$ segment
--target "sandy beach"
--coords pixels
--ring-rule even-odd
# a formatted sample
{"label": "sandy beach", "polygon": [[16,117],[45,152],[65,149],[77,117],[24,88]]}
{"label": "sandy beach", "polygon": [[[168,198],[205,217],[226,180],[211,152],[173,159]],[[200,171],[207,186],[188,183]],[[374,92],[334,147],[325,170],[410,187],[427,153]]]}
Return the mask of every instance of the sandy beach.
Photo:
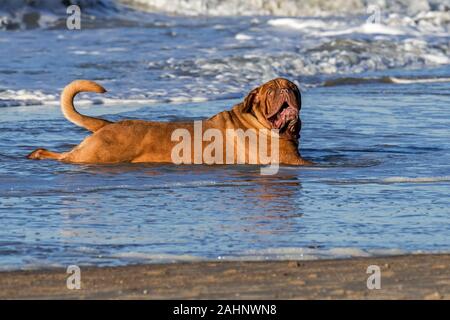
{"label": "sandy beach", "polygon": [[[450,254],[435,255],[427,254],[353,259],[305,261],[272,261],[250,262],[236,261],[138,265],[121,267],[91,267],[81,268],[81,290],[69,290],[66,286],[67,275],[64,269],[2,272],[0,276],[0,299],[7,299],[450,299]],[[369,276],[366,272],[368,265],[378,265],[381,271],[381,290],[368,290],[366,284]]]}

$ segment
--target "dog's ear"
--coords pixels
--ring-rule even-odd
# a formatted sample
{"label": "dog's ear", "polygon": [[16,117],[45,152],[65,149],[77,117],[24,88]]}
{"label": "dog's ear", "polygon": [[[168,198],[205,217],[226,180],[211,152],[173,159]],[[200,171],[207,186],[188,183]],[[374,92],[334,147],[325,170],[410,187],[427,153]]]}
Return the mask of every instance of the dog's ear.
{"label": "dog's ear", "polygon": [[258,102],[259,87],[254,89],[245,97],[243,104],[243,112],[250,112],[254,104]]}

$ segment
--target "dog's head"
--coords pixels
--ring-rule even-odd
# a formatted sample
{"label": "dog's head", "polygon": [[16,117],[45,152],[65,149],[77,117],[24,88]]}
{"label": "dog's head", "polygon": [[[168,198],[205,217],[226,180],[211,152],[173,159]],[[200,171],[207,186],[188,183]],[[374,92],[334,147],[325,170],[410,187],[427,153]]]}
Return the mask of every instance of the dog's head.
{"label": "dog's head", "polygon": [[251,91],[244,100],[243,107],[244,112],[253,113],[257,119],[271,129],[278,129],[281,136],[290,139],[298,139],[301,127],[301,121],[299,117],[299,113],[301,108],[301,95],[297,86],[292,82],[286,79],[280,78],[276,78]]}

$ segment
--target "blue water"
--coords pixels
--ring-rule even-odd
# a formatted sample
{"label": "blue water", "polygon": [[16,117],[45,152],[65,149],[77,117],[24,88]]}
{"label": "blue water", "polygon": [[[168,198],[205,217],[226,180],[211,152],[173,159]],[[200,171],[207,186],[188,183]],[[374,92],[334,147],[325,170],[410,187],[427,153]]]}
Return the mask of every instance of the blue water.
{"label": "blue water", "polygon": [[[433,64],[421,55],[438,54],[450,37],[423,36],[428,42],[416,56],[403,54],[396,44],[408,40],[401,36],[350,35],[312,39],[291,30],[272,29],[267,22],[275,17],[187,18],[151,14],[146,26],[127,27],[118,23],[110,28],[96,27],[74,32],[59,28],[0,32],[0,223],[0,268],[4,269],[76,264],[119,265],[132,263],[213,259],[300,259],[411,252],[448,252],[450,248],[450,81],[450,65],[443,63]],[[261,176],[259,168],[252,166],[182,166],[147,164],[95,165],[76,165],[24,159],[26,154],[38,147],[59,151],[67,150],[78,144],[89,132],[68,122],[59,111],[58,96],[63,85],[77,78],[95,79],[110,91],[106,96],[82,95],[79,111],[113,120],[126,118],[168,121],[205,118],[233,106],[254,86],[276,76],[286,76],[301,85],[303,100],[301,150],[304,157],[318,163],[315,167],[282,167],[276,176]],[[345,47],[357,60],[335,61]],[[240,33],[254,37],[251,43],[241,42]],[[270,40],[276,35],[281,46],[270,47]],[[388,54],[398,56],[395,61],[381,59]],[[344,84],[350,76],[356,84]],[[322,46],[333,45],[334,49],[327,51]],[[408,80],[403,85],[392,79]],[[333,86],[323,85],[332,80]]]}
{"label": "blue water", "polygon": [[[448,137],[450,111],[447,107],[450,97],[444,84],[411,86],[378,85],[311,89],[304,93],[302,150],[304,156],[319,163],[315,168],[282,167],[276,176],[261,176],[258,169],[250,166],[220,166],[112,165],[102,166],[65,164],[24,159],[24,155],[35,146],[46,146],[53,150],[66,150],[80,141],[87,133],[64,120],[55,107],[33,107],[39,115],[22,116],[29,107],[4,108],[0,136],[1,171],[0,176],[1,220],[4,227],[0,230],[2,266],[18,266],[56,264],[121,264],[139,261],[155,261],[175,259],[182,254],[201,258],[236,257],[250,255],[261,257],[268,255],[264,250],[286,248],[315,248],[399,249],[405,251],[448,251],[450,247],[449,203],[450,143]],[[187,107],[196,115],[208,116],[232,105],[234,100],[211,103],[147,106],[128,112],[118,111],[107,118],[134,118],[171,120],[174,114],[182,114]],[[429,182],[409,181],[392,177],[429,178]]]}

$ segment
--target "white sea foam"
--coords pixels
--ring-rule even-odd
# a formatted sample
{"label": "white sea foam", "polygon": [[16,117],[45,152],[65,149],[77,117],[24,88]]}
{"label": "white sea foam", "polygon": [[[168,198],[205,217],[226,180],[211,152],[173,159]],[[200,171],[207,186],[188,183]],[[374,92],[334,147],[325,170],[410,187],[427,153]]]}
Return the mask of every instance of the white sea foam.
{"label": "white sea foam", "polygon": [[[138,93],[135,97],[127,92],[125,96],[121,96],[119,92],[116,96],[109,94],[111,97],[96,95],[81,94],[76,100],[75,104],[76,106],[103,105],[145,105],[166,102],[175,103],[198,102],[203,102],[208,101],[208,97],[196,96],[183,96],[179,95],[171,97],[167,96],[158,97],[158,94],[153,97],[149,92],[145,97],[140,97]],[[44,92],[40,90],[0,90],[0,107],[36,106],[36,105],[59,106],[60,104],[59,100],[60,96],[59,94],[53,94]]]}
{"label": "white sea foam", "polygon": [[[184,0],[122,0],[119,2],[144,10],[155,12],[166,12],[187,15],[262,15],[289,16],[319,16],[349,14],[366,14],[366,8],[374,1],[366,0],[354,0],[350,1],[346,0],[322,1],[312,0],[192,0],[188,1]],[[429,11],[435,1],[431,0],[415,0],[411,1],[403,0],[394,0],[390,1],[379,1],[376,3],[379,9],[383,11],[387,11],[404,12],[408,14],[415,14],[422,11]]]}
{"label": "white sea foam", "polygon": [[342,247],[326,249],[320,248],[286,247],[288,248],[274,248],[250,250],[230,255],[220,255],[216,257],[209,257],[181,254],[176,254],[152,253],[135,251],[118,253],[107,257],[119,258],[123,261],[131,262],[146,263],[188,262],[222,260],[231,261],[278,261],[293,260],[302,261],[328,259],[338,259],[364,257],[389,256],[407,254],[417,254],[421,251],[408,252],[404,250],[396,249],[362,249],[350,247]]}
{"label": "white sea foam", "polygon": [[381,18],[379,22],[367,21],[363,23],[358,23],[358,19],[343,20],[300,18],[278,18],[269,20],[268,24],[274,27],[291,29],[310,33],[311,35],[328,37],[352,34],[386,35],[395,36],[403,35],[418,36],[448,37],[449,33],[450,17],[450,11],[440,11],[416,12],[413,16],[397,13],[399,12],[389,12]]}
{"label": "white sea foam", "polygon": [[383,256],[406,254],[405,251],[397,249],[371,249],[365,250],[358,248],[346,247],[348,248],[329,248],[331,249],[316,248],[288,247],[286,248],[272,248],[257,250],[250,250],[237,255],[223,256],[218,257],[221,260],[237,260],[252,261],[275,260],[308,260],[331,259],[353,258],[358,257]]}
{"label": "white sea foam", "polygon": [[265,15],[293,16],[304,15],[323,15],[331,12],[335,13],[344,12],[357,11],[364,12],[363,1],[357,0],[351,2],[340,0],[327,2],[311,0],[212,0],[193,0],[189,1],[181,0],[122,0],[122,2],[138,8],[150,11],[165,12],[187,15]]}
{"label": "white sea foam", "polygon": [[132,252],[127,252],[115,254],[108,256],[114,258],[119,258],[122,260],[126,260],[130,262],[151,263],[164,263],[185,262],[194,262],[196,261],[207,260],[200,257],[191,255],[183,254],[175,254],[153,253],[140,252],[134,251],[130,251]]}
{"label": "white sea foam", "polygon": [[[276,77],[282,76],[293,80],[304,87],[319,85],[332,77],[393,69],[422,69],[450,64],[450,43],[448,39],[450,32],[450,12],[427,1],[416,0],[407,4],[401,1],[380,5],[383,13],[381,22],[376,24],[367,23],[366,1],[347,7],[346,1],[286,1],[274,2],[262,0],[253,1],[229,0],[185,1],[143,0],[139,1],[127,1],[137,10],[137,2],[153,12],[171,11],[183,13],[221,15],[270,14],[271,17],[240,18],[239,27],[228,25],[228,18],[213,18],[209,27],[204,29],[204,37],[198,38],[197,27],[192,29],[193,43],[194,54],[184,54],[190,50],[175,48],[171,28],[185,28],[185,23],[204,27],[203,19],[163,17],[146,13],[141,13],[142,23],[152,23],[163,29],[170,25],[161,35],[162,56],[143,53],[154,49],[144,42],[119,46],[115,42],[110,48],[100,44],[79,45],[68,45],[67,50],[75,61],[89,61],[79,66],[68,62],[68,74],[81,74],[92,79],[101,74],[108,78],[112,85],[98,81],[108,89],[107,95],[80,95],[77,99],[77,104],[137,104],[202,102],[210,100],[242,98],[248,89]],[[3,88],[13,90],[12,95],[0,90],[0,106],[58,105],[61,83],[54,81],[39,89],[46,90],[41,92],[27,89],[28,95],[17,90],[26,86],[28,68],[4,64],[0,71],[0,77],[4,74],[11,75],[11,81],[3,84]],[[13,19],[19,19],[19,13],[37,10],[42,16],[48,13],[62,18],[67,16],[60,1],[38,1],[39,6],[30,6],[26,0],[1,2],[0,7],[0,17],[4,11]],[[104,27],[105,20],[117,11],[123,20],[127,20],[133,10],[126,10],[119,4],[125,1],[86,0],[79,3],[88,11],[99,15],[103,19],[88,19],[95,29],[96,20],[103,22],[97,26]],[[344,12],[355,14],[353,9],[361,7],[363,14],[347,19],[336,17],[305,16],[316,10],[329,13]],[[426,74],[421,74],[419,79],[392,78],[392,83],[409,84],[424,82],[443,82],[447,80],[425,80]],[[219,30],[229,29],[222,42],[208,48],[208,42],[216,38]],[[133,48],[142,59],[135,61],[125,58],[126,48]],[[69,42],[70,34],[61,32],[58,37],[62,44]],[[55,74],[59,71],[48,66],[48,79],[56,79]],[[133,74],[132,76],[118,84],[121,72]],[[136,87],[136,91],[122,89],[124,85]],[[59,51],[54,47],[49,47],[49,54]],[[117,31],[122,36],[129,33],[121,29]],[[5,37],[2,41],[13,41],[12,37]],[[97,30],[85,30],[92,35]],[[141,29],[145,33],[153,28]],[[272,44],[280,41],[275,48]],[[32,63],[31,57],[25,62]],[[253,11],[246,11],[250,6]]]}
{"label": "white sea foam", "polygon": [[[195,92],[195,88],[187,89],[180,88],[175,92],[169,92],[149,91],[143,94],[140,89],[129,89],[124,92],[110,92],[106,95],[80,94],[76,99],[75,105],[80,106],[103,105],[107,106],[132,105],[136,106],[157,104],[160,103],[172,103],[205,102],[216,99],[213,91],[205,92]],[[334,68],[332,65],[315,65],[305,66],[300,60],[296,62],[292,58],[286,66],[286,70],[281,70],[275,71],[261,67],[265,62],[273,59],[260,57],[253,65],[247,64],[245,60],[237,61],[229,60],[226,64],[214,63],[196,64],[191,68],[191,72],[197,72],[202,75],[217,74],[217,80],[224,82],[233,82],[234,79],[239,84],[239,75],[243,73],[251,67],[253,73],[262,73],[261,78],[267,80],[275,77],[279,74],[288,74],[288,66],[292,66],[291,71],[306,74],[327,73]],[[0,107],[39,106],[37,105],[56,106],[60,105],[59,99],[60,95],[56,89],[54,93],[45,92],[41,90],[27,90],[23,89],[17,90],[0,90]],[[319,85],[330,86],[369,82],[380,82],[406,85],[422,83],[440,83],[450,82],[450,78],[447,77],[419,78],[383,77],[379,78],[355,78],[338,78],[326,81],[319,84],[301,84],[302,87],[309,87]],[[225,72],[231,68],[237,72]],[[284,59],[289,60],[287,55]],[[201,68],[198,70],[194,69],[197,67]],[[190,91],[191,95],[186,94]]]}
{"label": "white sea foam", "polygon": [[389,78],[393,83],[402,84],[407,84],[422,83],[426,83],[445,82],[450,82],[450,78],[442,77],[444,78],[423,78],[409,79],[405,78],[389,77]]}
{"label": "white sea foam", "polygon": [[80,50],[76,50],[71,52],[76,55],[99,55],[102,53],[99,51],[90,51]]}
{"label": "white sea foam", "polygon": [[0,90],[0,107],[18,106],[33,105],[40,105],[44,104],[53,105],[57,103],[57,96],[53,94],[45,93],[39,90]]}
{"label": "white sea foam", "polygon": [[405,27],[392,26],[379,23],[364,23],[360,25],[352,27],[345,23],[338,21],[329,21],[314,19],[303,19],[281,18],[279,19],[272,19],[268,21],[268,24],[275,27],[280,27],[298,30],[310,33],[311,35],[315,35],[327,37],[350,34],[379,34],[390,35],[417,34],[419,33]]}
{"label": "white sea foam", "polygon": [[405,28],[398,28],[387,26],[382,24],[374,23],[365,23],[359,26],[348,28],[340,30],[332,31],[324,31],[319,34],[326,37],[343,35],[350,34],[374,34],[395,35],[402,35],[408,33],[412,33],[412,31],[406,31]]}
{"label": "white sea foam", "polygon": [[438,65],[443,64],[448,64],[450,63],[450,59],[448,56],[438,53],[440,54],[424,54],[423,57],[424,59],[429,61],[430,63]]}
{"label": "white sea foam", "polygon": [[267,23],[272,26],[288,28],[300,30],[311,29],[326,29],[334,26],[329,23],[322,20],[316,19],[303,19],[283,18],[273,19],[267,21]]}
{"label": "white sea foam", "polygon": [[[77,4],[83,9],[81,13],[104,18],[112,17],[130,19],[134,12],[144,11],[188,15],[234,16],[249,15],[263,15],[300,17],[311,16],[359,15],[367,15],[366,8],[373,3],[369,0],[340,0],[328,1],[306,0],[177,0],[78,0],[71,3]],[[0,4],[0,28],[10,29],[43,27],[55,25],[59,21],[67,16],[66,12],[67,2],[60,0],[36,0],[31,3],[27,0],[3,0]],[[437,6],[434,0],[395,0],[391,1],[378,1],[377,6],[382,13],[401,13],[408,16],[416,16],[408,21],[412,24],[417,24],[430,30],[436,28],[436,22],[445,23],[448,19],[445,3]],[[297,28],[314,27],[314,25],[302,25],[298,23],[293,23]],[[132,11],[124,9],[124,5],[132,8]],[[381,29],[382,33],[393,31]],[[366,32],[374,32],[370,29]],[[447,7],[450,5],[447,0]]]}
{"label": "white sea foam", "polygon": [[205,97],[187,96],[179,96],[175,97],[172,97],[168,99],[170,102],[174,103],[193,102],[203,102],[209,100]]}
{"label": "white sea foam", "polygon": [[245,41],[253,39],[253,37],[245,34],[240,33],[236,35],[235,38],[236,40]]}

